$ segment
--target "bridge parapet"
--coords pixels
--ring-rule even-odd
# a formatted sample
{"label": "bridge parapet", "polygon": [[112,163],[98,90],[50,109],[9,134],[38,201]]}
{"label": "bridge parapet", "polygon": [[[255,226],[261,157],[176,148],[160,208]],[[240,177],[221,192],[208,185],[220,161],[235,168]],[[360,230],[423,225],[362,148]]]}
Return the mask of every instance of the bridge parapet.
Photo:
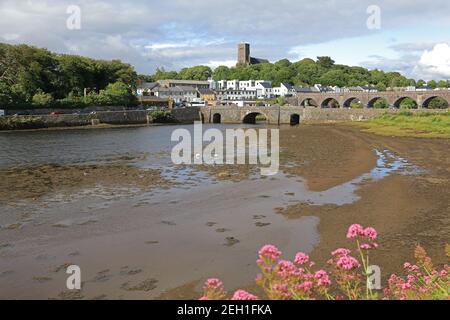
{"label": "bridge parapet", "polygon": [[439,97],[450,103],[450,90],[436,90],[434,91],[397,91],[375,92],[364,92],[324,93],[300,93],[296,96],[288,99],[289,103],[293,105],[304,106],[310,105],[322,108],[327,107],[329,101],[335,100],[340,108],[348,107],[352,101],[357,100],[361,102],[365,108],[373,107],[374,102],[380,99],[385,99],[390,106],[399,108],[401,102],[406,98],[410,98],[417,102],[418,108],[426,108],[429,101],[433,98]]}

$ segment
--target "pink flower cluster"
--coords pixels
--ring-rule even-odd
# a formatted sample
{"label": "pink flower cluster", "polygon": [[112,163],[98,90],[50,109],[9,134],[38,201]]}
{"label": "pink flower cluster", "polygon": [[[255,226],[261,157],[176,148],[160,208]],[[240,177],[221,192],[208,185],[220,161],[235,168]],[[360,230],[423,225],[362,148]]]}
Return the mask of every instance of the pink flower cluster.
{"label": "pink flower cluster", "polygon": [[282,253],[276,247],[272,245],[264,245],[259,252],[259,258],[264,260],[265,259],[269,260],[274,261],[280,257]]}
{"label": "pink flower cluster", "polygon": [[347,234],[347,238],[351,240],[355,240],[356,239],[366,241],[368,242],[362,243],[359,247],[359,249],[366,250],[377,249],[378,245],[375,241],[377,240],[378,234],[376,230],[374,228],[370,227],[365,228],[358,224],[354,224],[349,227]]}
{"label": "pink flower cluster", "polygon": [[366,238],[372,241],[376,241],[378,235],[376,230],[372,227],[368,227],[364,229],[361,225],[357,224],[354,224],[349,227],[347,234],[347,238],[352,240],[357,238],[358,237]]}
{"label": "pink flower cluster", "polygon": [[431,259],[427,256],[426,252],[422,247],[418,246],[416,250],[416,254],[417,264],[405,263],[403,267],[406,274],[407,275],[403,278],[394,274],[388,279],[388,287],[384,291],[385,297],[390,299],[409,300],[428,300],[437,298],[442,299],[449,299],[450,278],[450,268],[447,264],[441,271],[436,270],[431,262]]}
{"label": "pink flower cluster", "polygon": [[258,300],[258,297],[251,294],[243,290],[237,290],[234,294],[232,298],[232,300],[243,300],[245,301]]}
{"label": "pink flower cluster", "polygon": [[[224,288],[223,282],[215,278],[211,278],[206,281],[204,287],[204,296],[198,300],[225,300],[227,294]],[[242,290],[237,290],[233,295],[231,300],[258,300],[258,297],[251,294],[246,291]]]}
{"label": "pink flower cluster", "polygon": [[351,270],[359,268],[361,266],[358,260],[350,255],[351,251],[347,249],[343,248],[341,248],[332,252],[333,259],[329,260],[329,264],[333,264],[339,268],[342,269],[347,270]]}
{"label": "pink flower cluster", "polygon": [[223,289],[224,287],[223,282],[218,279],[214,278],[210,278],[212,279],[208,279],[205,284],[204,289],[209,289],[216,290]]}
{"label": "pink flower cluster", "polygon": [[308,263],[309,261],[309,256],[301,252],[299,252],[295,257],[295,263],[299,265],[304,265]]}
{"label": "pink flower cluster", "polygon": [[258,265],[262,272],[256,279],[258,285],[262,287],[270,299],[282,300],[295,299],[315,299],[320,297],[324,297],[331,283],[330,277],[326,271],[322,270],[315,272],[308,270],[315,265],[307,254],[300,252],[295,255],[294,262],[286,260],[279,260],[281,252],[275,246],[267,245],[262,248],[259,253]]}
{"label": "pink flower cluster", "polygon": [[[356,240],[356,250],[361,257],[361,261],[352,256],[352,251],[344,247],[331,252],[332,257],[328,262],[331,268],[331,273],[324,270],[312,271],[314,264],[306,253],[298,252],[293,261],[280,259],[281,253],[279,249],[272,245],[265,245],[259,252],[257,263],[262,273],[256,277],[256,282],[264,291],[266,298],[273,300],[287,300],[291,299],[300,300],[327,299],[337,300],[350,299],[379,299],[378,295],[371,288],[367,287],[370,263],[368,250],[378,248],[376,241],[378,237],[377,231],[371,227],[365,228],[358,224],[354,224],[348,229],[347,238],[351,240]],[[417,246],[415,253],[417,264],[405,263],[404,270],[407,275],[403,278],[393,274],[388,281],[388,287],[384,291],[385,299],[436,299],[449,300],[450,282],[450,267],[446,265],[441,271],[436,270],[423,247]],[[222,282],[218,279],[213,278],[206,281],[204,288],[204,295],[200,300],[225,300],[227,295]],[[232,296],[231,300],[257,300],[257,297],[243,290],[237,290]],[[450,256],[450,246],[447,246],[447,255]],[[332,283],[333,290],[337,290],[334,294],[330,293]]]}
{"label": "pink flower cluster", "polygon": [[225,291],[223,282],[218,279],[214,278],[212,278],[207,280],[203,288],[204,290],[204,296],[199,300],[222,300],[226,297],[226,293]]}

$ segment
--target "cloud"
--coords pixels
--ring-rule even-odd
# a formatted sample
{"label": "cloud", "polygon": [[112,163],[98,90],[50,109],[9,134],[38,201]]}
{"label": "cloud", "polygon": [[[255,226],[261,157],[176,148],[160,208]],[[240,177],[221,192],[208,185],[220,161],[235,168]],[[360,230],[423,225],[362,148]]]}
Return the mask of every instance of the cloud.
{"label": "cloud", "polygon": [[414,73],[423,75],[426,79],[450,79],[450,48],[449,44],[445,43],[441,43],[435,45],[432,50],[427,50],[422,54],[418,63],[415,68]]}
{"label": "cloud", "polygon": [[232,67],[236,65],[236,60],[223,60],[219,61],[215,60],[212,60],[205,64],[205,65],[210,67],[213,69],[218,68],[216,67],[223,66]]}
{"label": "cloud", "polygon": [[419,42],[417,43],[402,43],[391,45],[388,47],[391,49],[398,52],[403,53],[412,53],[423,52],[424,50],[428,50],[432,48],[436,44],[432,43],[423,42]]}
{"label": "cloud", "polygon": [[[139,72],[149,73],[162,66],[168,69],[177,69],[198,64],[214,65],[223,61],[227,63],[236,59],[236,43],[243,41],[252,43],[252,55],[274,61],[285,57],[294,58],[291,48],[298,48],[300,53],[303,46],[326,43],[339,39],[351,39],[406,26],[425,26],[431,23],[449,26],[450,1],[444,0],[386,0],[381,2],[382,31],[369,30],[366,25],[368,7],[374,0],[323,0],[314,2],[307,0],[261,0],[257,2],[238,0],[224,0],[220,1],[202,0],[189,1],[183,0],[33,0],[25,1],[0,0],[0,40],[10,43],[25,43],[42,47],[61,53],[73,53],[106,59],[119,59],[134,64]],[[68,5],[78,5],[81,9],[81,30],[70,30],[66,29],[67,9]],[[396,50],[408,50],[399,46]],[[333,56],[332,49],[328,55]],[[421,48],[420,51],[432,48]]]}

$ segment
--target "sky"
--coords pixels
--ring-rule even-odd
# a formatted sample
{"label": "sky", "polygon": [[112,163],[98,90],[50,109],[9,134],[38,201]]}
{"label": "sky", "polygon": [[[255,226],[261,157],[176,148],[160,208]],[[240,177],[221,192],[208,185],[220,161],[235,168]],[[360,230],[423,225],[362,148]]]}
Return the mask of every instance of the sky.
{"label": "sky", "polygon": [[195,65],[207,65],[214,68],[220,65],[233,66],[237,61],[237,43],[246,42],[251,44],[252,56],[268,59],[273,62],[285,58],[293,61],[320,56],[330,56],[338,63],[388,71],[397,71],[416,79],[450,79],[450,0],[317,0],[313,1],[293,0],[122,0],[103,1],[95,0],[0,0],[0,42],[16,44],[23,43],[46,48],[54,52],[75,54],[104,59],[119,59],[133,65],[140,74],[152,74],[159,66],[171,71]]}

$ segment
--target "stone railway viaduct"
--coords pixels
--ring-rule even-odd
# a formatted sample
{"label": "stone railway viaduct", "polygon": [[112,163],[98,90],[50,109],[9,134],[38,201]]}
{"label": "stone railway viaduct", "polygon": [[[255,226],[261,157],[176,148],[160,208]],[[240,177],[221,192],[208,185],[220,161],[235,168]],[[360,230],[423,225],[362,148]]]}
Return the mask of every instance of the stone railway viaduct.
{"label": "stone railway viaduct", "polygon": [[[344,121],[360,121],[372,119],[386,112],[395,113],[400,112],[400,104],[405,98],[410,98],[416,101],[418,108],[409,111],[414,112],[446,112],[446,110],[428,110],[428,105],[431,100],[438,97],[450,102],[450,90],[443,90],[441,91],[407,92],[384,92],[358,93],[354,92],[342,93],[300,93],[295,97],[287,99],[289,104],[285,106],[257,107],[219,106],[204,108],[201,109],[200,114],[201,120],[206,123],[247,123],[251,124],[255,123],[258,115],[263,115],[267,119],[267,123],[276,125],[283,124],[298,124],[302,121],[311,122]],[[373,106],[378,99],[385,99],[391,107],[390,109],[375,109]],[[354,101],[358,101],[362,103],[365,108],[359,109],[351,109],[350,104]],[[330,101],[334,101],[334,105],[338,108],[330,108]]]}

